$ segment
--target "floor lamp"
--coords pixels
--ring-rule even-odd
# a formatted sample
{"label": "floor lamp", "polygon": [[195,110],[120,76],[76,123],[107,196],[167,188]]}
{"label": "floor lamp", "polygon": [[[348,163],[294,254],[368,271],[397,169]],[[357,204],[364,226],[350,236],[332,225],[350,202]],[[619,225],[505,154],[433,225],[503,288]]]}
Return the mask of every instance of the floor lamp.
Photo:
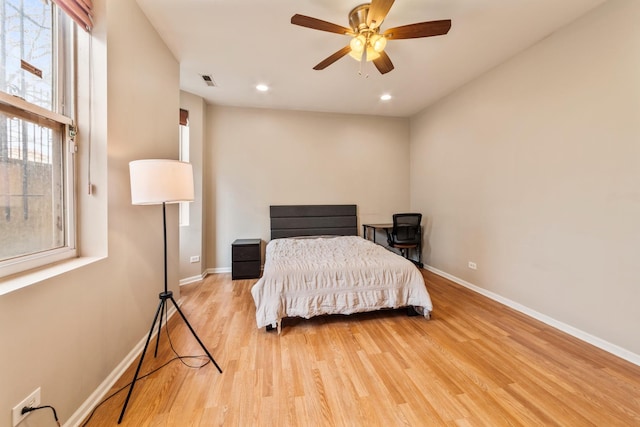
{"label": "floor lamp", "polygon": [[137,205],[149,205],[162,204],[163,220],[164,252],[164,291],[159,294],[160,301],[143,350],[119,418],[117,423],[120,424],[123,418],[134,387],[156,324],[158,322],[155,356],[157,356],[164,311],[166,311],[168,300],[172,302],[177,311],[210,360],[222,374],[221,369],[204,345],[184,315],[167,286],[167,244],[166,221],[166,204],[190,201],[194,200],[193,172],[191,164],[175,160],[157,159],[130,161],[130,173],[132,204]]}

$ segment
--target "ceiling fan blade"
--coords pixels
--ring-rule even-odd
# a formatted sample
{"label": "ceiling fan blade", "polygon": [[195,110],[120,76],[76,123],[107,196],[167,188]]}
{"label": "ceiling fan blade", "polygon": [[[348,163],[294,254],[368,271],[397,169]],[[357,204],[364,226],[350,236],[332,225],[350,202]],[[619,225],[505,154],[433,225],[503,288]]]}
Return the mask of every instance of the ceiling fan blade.
{"label": "ceiling fan blade", "polygon": [[353,30],[349,28],[318,19],[312,17],[296,14],[290,19],[292,24],[301,26],[322,31],[330,32],[340,34],[353,34]]}
{"label": "ceiling fan blade", "polygon": [[351,52],[351,47],[348,45],[338,51],[328,57],[312,68],[315,70],[322,70],[335,62],[339,59]]}
{"label": "ceiling fan blade", "polygon": [[374,29],[380,26],[387,15],[395,0],[372,0],[367,15],[367,26],[372,29],[372,23]]}
{"label": "ceiling fan blade", "polygon": [[375,66],[381,74],[385,74],[393,70],[394,66],[388,55],[382,50],[379,57],[373,60]]}
{"label": "ceiling fan blade", "polygon": [[423,22],[388,29],[382,34],[389,39],[406,39],[428,37],[447,34],[451,26],[451,20],[441,20],[437,21]]}

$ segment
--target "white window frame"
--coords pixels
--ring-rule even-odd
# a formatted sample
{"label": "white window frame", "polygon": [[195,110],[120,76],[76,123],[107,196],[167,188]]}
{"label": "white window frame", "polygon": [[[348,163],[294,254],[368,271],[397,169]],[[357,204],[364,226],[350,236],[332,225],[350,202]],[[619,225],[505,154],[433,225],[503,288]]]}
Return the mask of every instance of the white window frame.
{"label": "white window frame", "polygon": [[65,226],[64,245],[60,247],[11,258],[0,262],[0,278],[38,268],[77,256],[76,241],[76,208],[75,155],[77,148],[74,141],[74,125],[73,121],[75,94],[75,25],[53,5],[53,34],[54,40],[52,53],[54,72],[54,112],[7,93],[0,90],[0,111],[10,114],[12,110],[18,110],[24,112],[23,117],[31,117],[35,116],[58,123],[63,126],[62,135],[62,153],[63,200],[64,204],[63,209]]}

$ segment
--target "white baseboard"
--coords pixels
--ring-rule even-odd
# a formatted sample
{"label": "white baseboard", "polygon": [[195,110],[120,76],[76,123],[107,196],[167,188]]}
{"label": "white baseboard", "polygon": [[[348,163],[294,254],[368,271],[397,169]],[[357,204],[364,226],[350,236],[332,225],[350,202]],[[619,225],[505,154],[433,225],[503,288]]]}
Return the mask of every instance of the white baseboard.
{"label": "white baseboard", "polygon": [[[83,403],[64,424],[63,427],[70,427],[79,426],[83,421],[103,399],[119,378],[123,375],[126,370],[134,361],[138,360],[146,342],[148,335],[148,331],[127,355],[105,379],[98,387]],[[167,312],[167,321],[178,311],[172,305]],[[153,339],[158,333],[154,332],[151,338]],[[181,305],[181,300],[179,300],[177,305]],[[118,421],[114,419],[114,424]]]}
{"label": "white baseboard", "polygon": [[204,273],[190,277],[182,279],[180,279],[179,284],[179,286],[181,286],[197,282],[202,280],[206,277],[207,273],[208,272],[204,272]]}
{"label": "white baseboard", "polygon": [[454,282],[513,309],[529,316],[566,333],[634,364],[640,366],[640,356],[625,349],[609,342],[545,315],[509,299],[477,286],[462,279],[430,266],[424,265],[425,269]]}
{"label": "white baseboard", "polygon": [[[232,268],[230,267],[222,267],[220,268],[211,268],[207,269],[204,275],[205,276],[209,274],[232,273]],[[262,272],[264,269],[264,265],[260,265],[262,266],[260,268]]]}
{"label": "white baseboard", "polygon": [[231,267],[221,267],[219,268],[210,268],[206,270],[206,274],[210,274],[227,273],[231,273],[232,271]]}

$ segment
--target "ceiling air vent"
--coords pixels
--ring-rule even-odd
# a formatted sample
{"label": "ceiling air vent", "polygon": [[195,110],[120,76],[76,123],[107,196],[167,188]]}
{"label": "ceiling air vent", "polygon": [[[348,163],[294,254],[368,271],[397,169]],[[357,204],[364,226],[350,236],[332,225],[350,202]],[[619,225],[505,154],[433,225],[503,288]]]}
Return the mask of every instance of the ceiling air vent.
{"label": "ceiling air vent", "polygon": [[216,86],[215,82],[214,81],[210,75],[202,75],[202,79],[203,79],[207,86],[211,86],[212,87]]}

